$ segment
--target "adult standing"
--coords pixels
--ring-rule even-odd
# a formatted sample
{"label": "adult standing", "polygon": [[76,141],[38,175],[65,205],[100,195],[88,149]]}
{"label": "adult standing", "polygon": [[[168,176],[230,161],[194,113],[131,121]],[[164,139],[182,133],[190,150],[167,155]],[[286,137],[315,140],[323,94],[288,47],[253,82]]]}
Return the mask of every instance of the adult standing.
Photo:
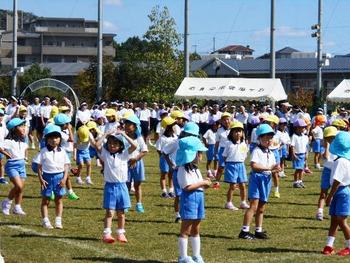
{"label": "adult standing", "polygon": [[41,141],[43,135],[43,131],[50,117],[51,113],[51,109],[52,107],[50,101],[50,97],[45,95],[44,100],[41,104],[40,109],[40,117],[37,129],[37,136],[39,141]]}
{"label": "adult standing", "polygon": [[147,107],[147,102],[142,102],[144,103],[140,103],[140,107],[137,113],[138,118],[140,119],[142,136],[143,136],[145,142],[147,142],[148,137],[150,128],[150,121],[151,113],[149,109]]}

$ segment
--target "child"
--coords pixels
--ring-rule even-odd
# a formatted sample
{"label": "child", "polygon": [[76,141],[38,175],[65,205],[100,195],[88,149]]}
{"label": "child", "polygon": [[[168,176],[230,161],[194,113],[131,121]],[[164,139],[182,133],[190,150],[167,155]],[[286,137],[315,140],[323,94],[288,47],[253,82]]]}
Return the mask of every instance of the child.
{"label": "child", "polygon": [[[177,179],[182,191],[180,201],[180,212],[182,220],[180,234],[178,243],[180,256],[178,262],[204,262],[200,254],[200,238],[199,233],[201,220],[205,218],[204,197],[203,190],[209,187],[212,182],[208,179],[203,179],[201,173],[197,167],[198,164],[202,157],[201,152],[208,149],[202,144],[198,138],[191,136],[179,139],[178,144],[179,148],[176,155],[176,165],[178,167]],[[188,236],[191,236],[192,250],[193,258],[187,256]]]}
{"label": "child", "polygon": [[[4,110],[0,108],[0,145],[3,143],[5,139],[8,134],[8,131],[6,127],[4,114],[5,116]],[[8,184],[8,182],[5,178],[4,174],[4,170],[3,161],[4,155],[0,153],[0,184]]]}
{"label": "child", "polygon": [[248,148],[245,142],[244,137],[244,125],[240,122],[236,121],[231,124],[230,128],[230,132],[227,137],[228,141],[226,143],[224,151],[222,155],[225,161],[224,181],[230,184],[227,194],[227,202],[224,208],[235,211],[239,209],[232,204],[232,198],[233,192],[237,184],[238,184],[240,191],[240,196],[241,200],[240,207],[241,209],[245,209],[250,208],[246,201],[246,189],[245,184],[247,181],[247,177],[244,162],[247,156]]}
{"label": "child", "polygon": [[108,133],[111,130],[116,130],[119,125],[119,122],[117,120],[117,112],[113,109],[110,108],[106,110],[105,115],[107,119],[108,122],[105,124],[104,129],[104,133]]}
{"label": "child", "polygon": [[10,215],[11,205],[14,198],[15,201],[15,206],[12,213],[19,215],[23,215],[27,214],[23,210],[21,206],[23,197],[24,183],[26,178],[25,159],[25,154],[28,148],[28,146],[25,142],[26,133],[25,120],[17,118],[13,118],[6,124],[9,133],[7,137],[0,146],[0,153],[4,154],[7,158],[7,162],[5,166],[5,171],[10,180],[14,185],[14,186],[10,191],[7,198],[2,201],[2,211],[4,215]]}
{"label": "child", "polygon": [[86,125],[82,125],[78,130],[74,138],[74,149],[76,149],[75,157],[78,168],[76,175],[77,176],[76,181],[77,184],[82,185],[83,183],[82,179],[81,178],[81,173],[84,163],[86,166],[86,172],[87,174],[86,178],[86,182],[89,186],[93,184],[91,178],[91,160],[89,150],[90,144],[94,145],[95,141],[92,134],[90,133],[89,129]]}
{"label": "child", "polygon": [[323,150],[321,146],[323,138],[323,130],[322,128],[326,121],[324,115],[317,115],[315,118],[315,125],[314,129],[312,129],[311,133],[313,138],[313,142],[312,147],[314,154],[314,164],[316,169],[320,170],[321,168],[320,162],[321,158],[322,150]]}
{"label": "child", "polygon": [[350,214],[350,177],[349,173],[350,167],[350,133],[341,131],[336,135],[330,146],[330,153],[334,154],[337,158],[334,162],[331,174],[331,189],[329,194],[326,199],[326,205],[331,207],[329,209],[329,214],[331,217],[330,227],[329,228],[326,246],[324,248],[322,254],[329,255],[336,253],[333,246],[338,227],[341,229],[344,235],[346,243],[346,248],[338,251],[337,255],[346,256],[350,255],[350,228],[347,222],[347,218]]}
{"label": "child", "polygon": [[[254,150],[251,157],[251,162],[250,164],[252,171],[249,179],[248,196],[250,203],[250,208],[247,209],[244,216],[243,225],[238,237],[242,239],[252,240],[253,239],[268,239],[267,233],[263,231],[262,225],[263,221],[263,215],[265,208],[271,189],[271,177],[273,172],[280,172],[280,167],[269,148],[271,146],[274,133],[273,129],[267,124],[262,124],[255,130],[258,137],[259,145]],[[256,227],[254,235],[249,232],[251,220],[255,214],[255,221]]]}
{"label": "child", "polygon": [[[59,113],[54,117],[54,121],[55,125],[59,126],[61,130],[61,142],[60,147],[65,151],[68,156],[69,160],[71,158],[73,150],[73,143],[74,137],[71,124],[71,117],[64,113]],[[66,184],[68,191],[68,199],[71,200],[78,200],[79,198],[73,190],[72,183],[69,176],[68,176],[66,180]]]}
{"label": "child", "polygon": [[[100,158],[104,163],[104,170],[103,172],[105,184],[104,189],[104,196],[103,207],[106,211],[104,222],[103,242],[108,243],[113,243],[116,241],[112,236],[111,225],[112,227],[112,221],[115,211],[117,211],[118,222],[117,237],[117,241],[124,243],[128,242],[125,236],[125,216],[124,211],[130,207],[130,199],[126,183],[128,179],[128,162],[129,156],[136,148],[136,146],[131,138],[127,136],[124,132],[113,130],[111,130],[101,137],[96,144],[96,148],[99,154]],[[107,137],[107,143],[103,143]]]}
{"label": "child", "polygon": [[[203,137],[204,145],[209,149],[206,153],[207,157],[206,170],[207,168],[207,176],[211,178],[215,178],[216,177],[217,167],[217,155],[214,154],[215,149],[215,143],[216,133],[218,129],[219,125],[219,123],[211,120],[211,123],[209,123],[210,127],[204,134]],[[213,167],[212,165],[213,162]]]}
{"label": "child", "polygon": [[330,187],[330,177],[332,168],[334,163],[334,159],[336,158],[329,150],[330,145],[337,133],[337,129],[333,126],[330,126],[325,128],[324,133],[324,151],[323,155],[324,161],[324,168],[322,172],[321,179],[321,190],[318,202],[318,210],[316,215],[316,219],[322,221],[323,219],[323,210],[325,199],[327,195],[327,193]]}
{"label": "child", "polygon": [[68,176],[68,169],[70,161],[66,152],[61,147],[61,127],[51,124],[49,124],[44,130],[44,136],[46,147],[42,148],[37,158],[38,166],[38,175],[41,186],[42,201],[41,206],[42,224],[44,228],[51,229],[53,228],[48,217],[48,207],[52,191],[55,196],[56,215],[55,222],[55,228],[63,229],[62,222],[63,204],[62,197],[66,194],[65,187]]}
{"label": "child", "polygon": [[291,142],[290,147],[291,145],[291,153],[293,161],[293,169],[295,169],[294,175],[294,179],[293,188],[304,188],[305,186],[303,182],[303,173],[305,165],[305,160],[307,152],[308,143],[309,141],[308,136],[303,133],[307,125],[303,119],[297,119],[293,124],[294,130],[294,134],[292,135]]}
{"label": "child", "polygon": [[[93,121],[89,121],[86,125],[89,129],[89,130],[93,137],[96,142],[102,135],[102,134],[98,127],[97,128],[97,123]],[[96,166],[101,167],[101,166],[96,149],[95,149],[94,145],[90,145],[89,150],[90,157],[91,159],[96,158]]]}
{"label": "child", "polygon": [[281,172],[279,172],[279,177],[286,177],[284,170],[285,166],[286,159],[288,158],[289,153],[290,137],[288,132],[287,127],[288,124],[286,119],[282,117],[279,121],[278,129],[276,133],[280,140],[280,150],[279,148],[280,160]]}
{"label": "child", "polygon": [[253,151],[258,144],[258,140],[256,134],[256,130],[260,123],[260,120],[258,116],[252,116],[251,121],[252,130],[250,138],[250,143],[249,150],[251,155]]}
{"label": "child", "polygon": [[124,119],[125,129],[126,134],[131,138],[136,146],[136,150],[132,152],[129,156],[128,167],[128,188],[130,189],[132,181],[134,184],[136,200],[135,210],[139,213],[144,213],[144,207],[142,203],[142,190],[141,185],[144,180],[145,182],[145,170],[144,165],[143,158],[148,152],[148,148],[145,142],[144,138],[141,133],[140,120],[135,116],[137,115],[132,114]]}

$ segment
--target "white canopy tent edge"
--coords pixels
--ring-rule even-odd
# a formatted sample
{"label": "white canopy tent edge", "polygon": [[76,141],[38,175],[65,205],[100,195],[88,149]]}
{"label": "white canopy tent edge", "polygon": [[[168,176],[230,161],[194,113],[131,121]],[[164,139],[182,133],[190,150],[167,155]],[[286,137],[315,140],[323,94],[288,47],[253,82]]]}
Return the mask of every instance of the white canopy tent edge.
{"label": "white canopy tent edge", "polygon": [[340,103],[350,103],[350,79],[344,79],[327,97],[327,101],[331,102]]}
{"label": "white canopy tent edge", "polygon": [[280,80],[281,79],[245,78],[185,78],[175,93],[175,97],[188,99],[193,98],[200,99],[223,100],[242,100],[246,101],[250,100],[269,101],[274,102],[287,99],[287,95]]}

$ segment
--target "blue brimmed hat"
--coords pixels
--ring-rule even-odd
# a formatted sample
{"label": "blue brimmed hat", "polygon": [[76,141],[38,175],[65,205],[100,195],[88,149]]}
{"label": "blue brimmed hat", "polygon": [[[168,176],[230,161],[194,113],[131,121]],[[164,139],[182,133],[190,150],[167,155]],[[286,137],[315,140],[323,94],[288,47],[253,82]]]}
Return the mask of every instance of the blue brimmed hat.
{"label": "blue brimmed hat", "polygon": [[141,136],[141,127],[140,125],[141,123],[139,119],[136,115],[132,114],[124,118],[123,119],[132,123],[135,124],[136,128],[136,131],[135,132],[137,137]]}
{"label": "blue brimmed hat", "polygon": [[342,157],[347,159],[350,160],[350,132],[340,131],[335,137],[330,146],[330,152],[335,155],[339,157]]}
{"label": "blue brimmed hat", "polygon": [[259,137],[263,135],[269,134],[273,134],[274,135],[275,133],[271,126],[268,124],[261,124],[256,130],[256,135]]}
{"label": "blue brimmed hat", "polygon": [[199,136],[199,126],[194,122],[189,122],[185,124],[184,127],[183,131],[187,133],[195,136]]}
{"label": "blue brimmed hat", "polygon": [[12,119],[8,122],[6,126],[8,130],[11,130],[18,126],[19,126],[25,123],[26,121],[23,119],[18,118],[14,118]]}
{"label": "blue brimmed hat", "polygon": [[176,165],[179,166],[192,162],[195,158],[197,154],[197,152],[202,151],[206,151],[208,150],[203,144],[197,137],[189,136],[190,137],[186,137],[179,140],[179,148],[176,155]]}
{"label": "blue brimmed hat", "polygon": [[[112,134],[108,136],[107,139],[107,141],[109,137],[113,137],[119,141],[123,144],[124,148],[125,149],[129,147],[129,143],[127,141],[124,137],[123,135],[119,134]],[[107,145],[107,143],[105,143],[104,146],[106,150],[108,150]]]}
{"label": "blue brimmed hat", "polygon": [[50,124],[46,126],[43,132],[44,136],[45,137],[49,136],[48,135],[56,133],[57,134],[61,136],[61,128],[59,126],[52,124]]}
{"label": "blue brimmed hat", "polygon": [[61,113],[57,114],[54,118],[54,121],[56,125],[63,125],[71,122],[71,117],[70,117],[67,115],[63,113]]}

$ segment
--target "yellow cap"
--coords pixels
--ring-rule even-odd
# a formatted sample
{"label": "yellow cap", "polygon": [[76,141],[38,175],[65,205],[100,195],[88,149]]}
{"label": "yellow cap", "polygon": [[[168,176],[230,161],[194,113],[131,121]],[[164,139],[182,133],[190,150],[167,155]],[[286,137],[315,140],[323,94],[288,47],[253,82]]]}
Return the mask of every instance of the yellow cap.
{"label": "yellow cap", "polygon": [[235,121],[231,123],[230,128],[231,129],[238,129],[236,128],[244,129],[244,127],[242,123],[238,121]]}
{"label": "yellow cap", "polygon": [[275,115],[268,115],[265,120],[266,121],[271,122],[277,125],[278,123],[279,125],[279,118]]}
{"label": "yellow cap", "polygon": [[337,132],[338,132],[337,128],[333,126],[328,126],[330,127],[326,127],[324,130],[324,136],[325,138],[329,137],[336,136]]}
{"label": "yellow cap", "polygon": [[108,108],[105,113],[106,118],[107,117],[111,116],[115,116],[116,118],[117,113],[115,109]]}
{"label": "yellow cap", "polygon": [[338,126],[336,127],[346,128],[347,126],[346,122],[345,121],[341,119],[336,119],[338,120],[334,120],[332,123],[332,126]]}
{"label": "yellow cap", "polygon": [[60,106],[59,109],[60,112],[62,112],[70,110],[71,109],[67,106]]}
{"label": "yellow cap", "polygon": [[90,133],[89,128],[85,125],[81,126],[78,130],[77,133],[79,140],[79,142],[85,143],[89,141],[89,137]]}
{"label": "yellow cap", "polygon": [[5,107],[1,102],[0,105],[0,109],[5,109]]}
{"label": "yellow cap", "polygon": [[51,109],[50,118],[54,118],[59,112],[59,110],[57,106],[52,106]]}
{"label": "yellow cap", "polygon": [[168,117],[163,118],[161,122],[161,127],[165,129],[166,127],[175,123],[175,119],[172,118],[172,117],[166,116]]}
{"label": "yellow cap", "polygon": [[86,125],[89,129],[93,129],[97,128],[97,126],[96,122],[92,121],[89,121]]}
{"label": "yellow cap", "polygon": [[124,113],[122,118],[125,119],[126,119],[131,116],[135,114],[134,113],[130,111],[128,111]]}
{"label": "yellow cap", "polygon": [[224,112],[223,114],[222,112],[221,118],[227,117],[231,117],[231,114],[228,112]]}
{"label": "yellow cap", "polygon": [[20,105],[19,110],[19,112],[26,111],[27,111],[27,109],[24,105]]}
{"label": "yellow cap", "polygon": [[174,119],[180,118],[184,118],[185,116],[183,112],[179,110],[175,110],[170,113],[170,117]]}

